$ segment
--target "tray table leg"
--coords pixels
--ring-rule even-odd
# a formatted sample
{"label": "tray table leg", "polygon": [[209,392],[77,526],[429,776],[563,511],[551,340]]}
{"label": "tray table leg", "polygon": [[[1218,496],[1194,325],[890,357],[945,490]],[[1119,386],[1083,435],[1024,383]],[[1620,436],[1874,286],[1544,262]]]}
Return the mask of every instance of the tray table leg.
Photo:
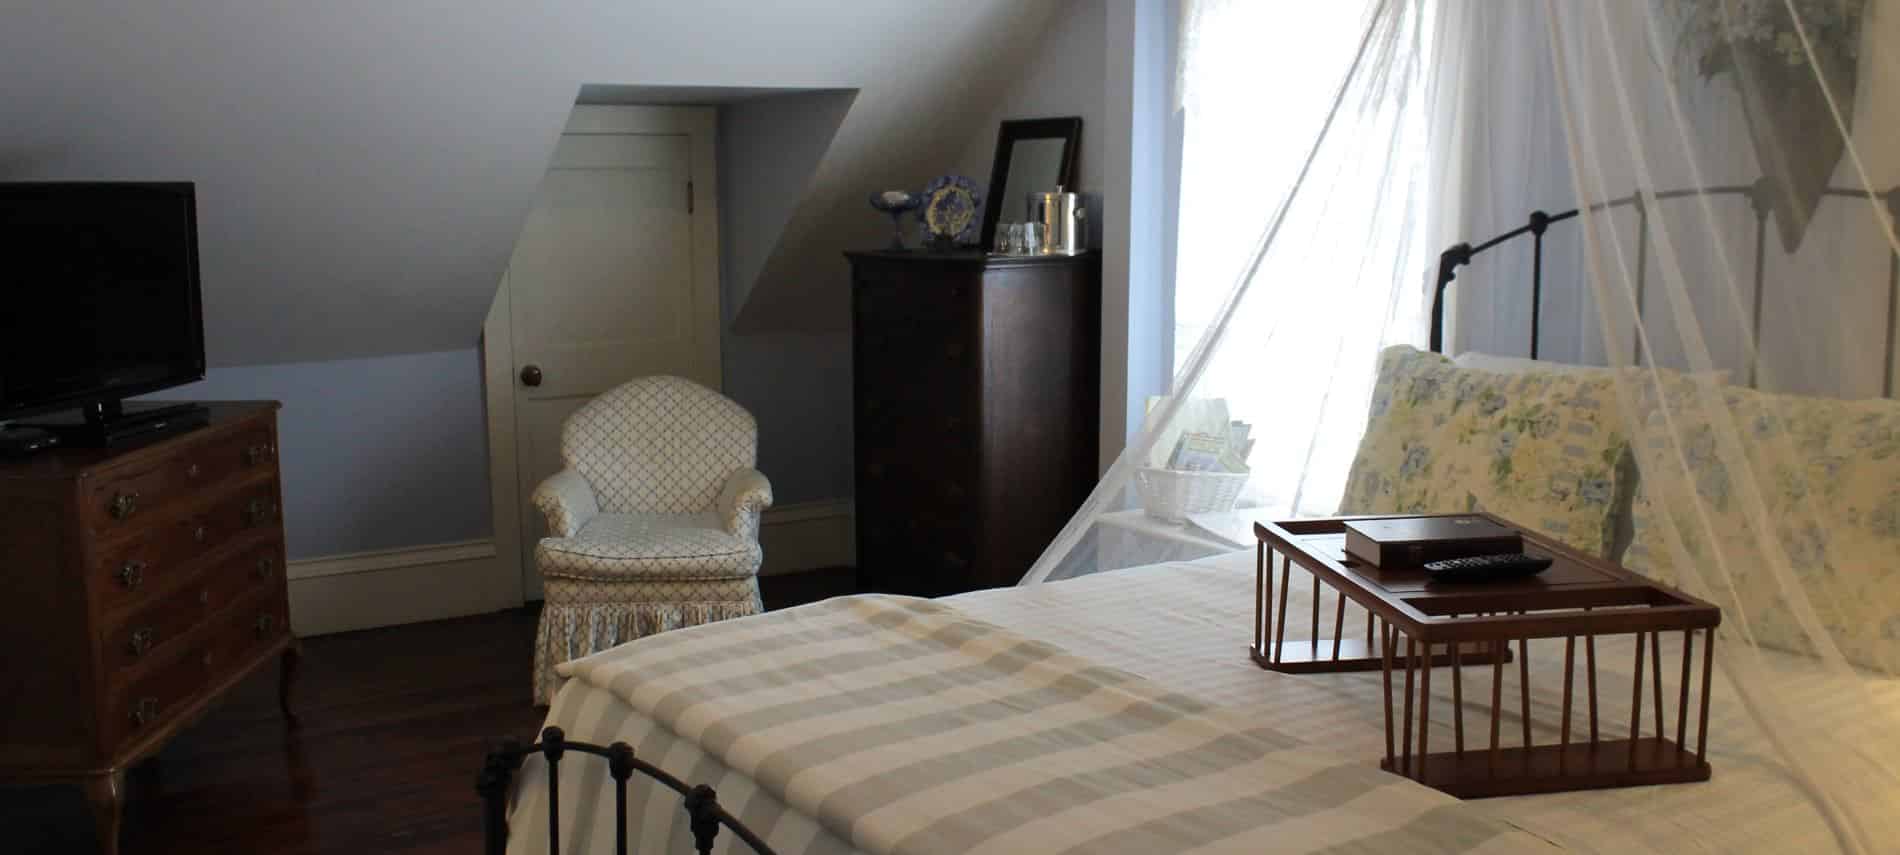
{"label": "tray table leg", "polygon": [[1660,648],[1660,632],[1650,632],[1651,679],[1653,688],[1654,728],[1657,738],[1665,736],[1662,673],[1662,656]]}
{"label": "tray table leg", "polygon": [[1675,741],[1679,747],[1686,743],[1686,726],[1690,697],[1691,666],[1694,643],[1694,629],[1683,631],[1684,643],[1681,659],[1681,668]]}
{"label": "tray table leg", "polygon": [[1575,636],[1565,638],[1564,681],[1562,697],[1562,715],[1560,727],[1560,746],[1566,750],[1559,756],[1559,773],[1567,771],[1568,747],[1570,743],[1574,674]]}
{"label": "tray table leg", "polygon": [[1401,745],[1404,773],[1405,777],[1413,777],[1412,764],[1412,727],[1414,676],[1415,665],[1418,661],[1417,640],[1409,634],[1406,638],[1407,655],[1404,688],[1403,717],[1403,736]]}
{"label": "tray table leg", "polygon": [[1632,681],[1632,699],[1630,731],[1630,763],[1633,768],[1636,763],[1637,747],[1640,736],[1641,715],[1642,711],[1645,646],[1645,633],[1636,633],[1635,658]]}
{"label": "tray table leg", "polygon": [[1457,644],[1448,645],[1451,652],[1452,666],[1455,751],[1459,755],[1461,763],[1464,750],[1464,741],[1462,679],[1461,645]]}
{"label": "tray table leg", "polygon": [[1418,753],[1419,761],[1416,778],[1421,784],[1426,782],[1426,758],[1430,756],[1429,747],[1429,712],[1431,701],[1431,676],[1434,669],[1429,664],[1432,658],[1432,644],[1428,641],[1422,645],[1424,650],[1424,664],[1421,670],[1419,706],[1419,742]]}
{"label": "tray table leg", "polygon": [[1707,743],[1712,669],[1712,655],[1715,629],[1711,628],[1705,631],[1705,641],[1703,653],[1700,718],[1696,756],[1699,763],[1707,763],[1706,747]]}
{"label": "tray table leg", "polygon": [[1381,621],[1380,630],[1380,645],[1383,660],[1382,675],[1384,707],[1385,759],[1388,769],[1392,766],[1394,756],[1394,724],[1392,714],[1393,637],[1390,625]]}

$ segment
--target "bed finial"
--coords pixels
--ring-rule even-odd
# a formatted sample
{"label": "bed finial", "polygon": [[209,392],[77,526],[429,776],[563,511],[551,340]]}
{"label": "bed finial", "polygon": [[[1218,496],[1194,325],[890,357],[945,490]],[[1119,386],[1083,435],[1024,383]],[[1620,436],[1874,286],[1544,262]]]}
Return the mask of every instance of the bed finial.
{"label": "bed finial", "polygon": [[1445,289],[1456,277],[1456,268],[1470,263],[1473,253],[1471,245],[1467,243],[1459,243],[1441,252],[1439,269],[1433,293],[1432,311],[1429,349],[1437,354],[1443,352],[1443,302]]}
{"label": "bed finial", "polygon": [[511,737],[497,742],[486,755],[483,766],[476,783],[476,789],[483,801],[486,851],[489,855],[503,855],[507,836],[506,803],[514,773],[521,765],[523,754],[519,741]]}
{"label": "bed finial", "polygon": [[689,827],[700,855],[710,855],[719,829],[717,798],[715,790],[709,786],[702,784],[691,788],[684,797],[684,806],[690,816]]}

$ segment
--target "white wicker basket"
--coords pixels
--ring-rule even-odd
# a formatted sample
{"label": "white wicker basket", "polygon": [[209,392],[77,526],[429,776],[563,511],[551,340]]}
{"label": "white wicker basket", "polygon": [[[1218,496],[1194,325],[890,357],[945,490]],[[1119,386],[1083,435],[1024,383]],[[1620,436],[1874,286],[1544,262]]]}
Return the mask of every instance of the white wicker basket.
{"label": "white wicker basket", "polygon": [[1248,477],[1249,473],[1197,472],[1146,467],[1136,470],[1137,492],[1148,516],[1174,523],[1183,523],[1189,514],[1232,510]]}

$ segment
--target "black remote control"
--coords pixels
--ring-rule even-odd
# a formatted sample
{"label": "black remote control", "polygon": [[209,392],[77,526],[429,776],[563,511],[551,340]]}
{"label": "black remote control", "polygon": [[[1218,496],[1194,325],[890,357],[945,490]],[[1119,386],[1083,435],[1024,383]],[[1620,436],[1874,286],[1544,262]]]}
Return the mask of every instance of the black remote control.
{"label": "black remote control", "polygon": [[1428,562],[1423,565],[1433,582],[1466,583],[1509,579],[1539,574],[1552,565],[1553,559],[1544,556],[1517,553],[1483,555]]}

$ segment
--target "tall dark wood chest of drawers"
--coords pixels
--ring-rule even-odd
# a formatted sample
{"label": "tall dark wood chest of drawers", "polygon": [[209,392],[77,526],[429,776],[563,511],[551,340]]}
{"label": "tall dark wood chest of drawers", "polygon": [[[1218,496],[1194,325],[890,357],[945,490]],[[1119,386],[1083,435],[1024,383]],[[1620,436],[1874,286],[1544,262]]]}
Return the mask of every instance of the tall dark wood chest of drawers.
{"label": "tall dark wood chest of drawers", "polygon": [[297,647],[289,631],[275,402],[211,404],[211,424],[177,435],[106,449],[68,449],[0,463],[0,654],[6,661],[0,676],[0,783],[71,781],[85,786],[105,852],[116,852],[125,769],[154,752],[238,682],[282,655],[280,698],[285,704]]}
{"label": "tall dark wood chest of drawers", "polygon": [[1075,256],[989,257],[981,253],[847,252],[853,271],[854,390],[857,558],[860,586],[867,590],[929,596],[1015,584],[1083,501],[1096,481],[1099,411],[1100,254]]}

